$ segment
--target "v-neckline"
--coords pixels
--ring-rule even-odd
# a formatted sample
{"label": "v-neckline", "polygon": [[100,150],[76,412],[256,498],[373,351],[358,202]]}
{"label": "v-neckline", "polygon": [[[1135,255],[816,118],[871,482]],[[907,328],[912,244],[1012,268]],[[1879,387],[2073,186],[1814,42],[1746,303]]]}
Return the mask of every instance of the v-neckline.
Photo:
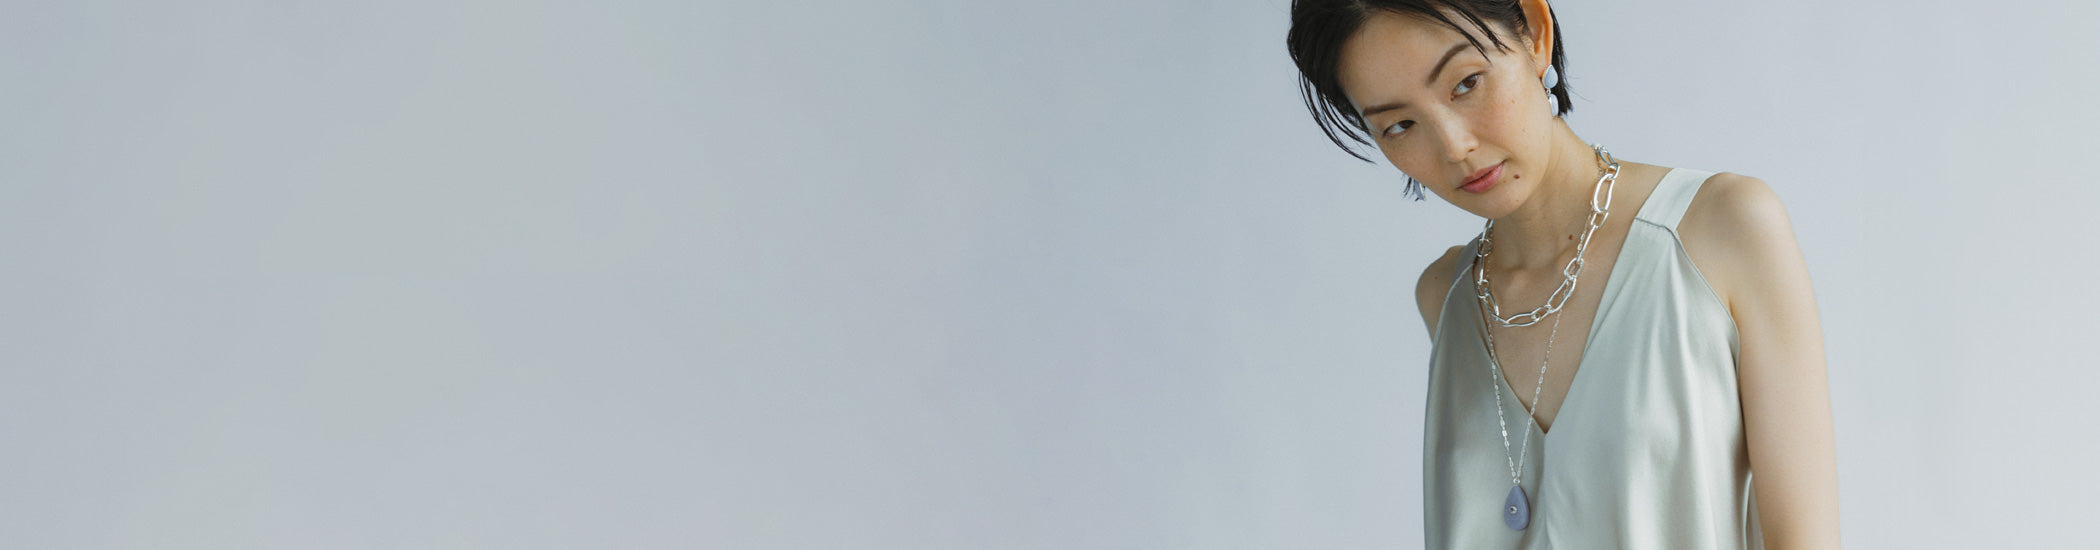
{"label": "v-neckline", "polygon": [[[1657,193],[1662,192],[1677,168],[1670,168],[1661,176],[1656,184],[1644,198],[1619,245],[1610,268],[1589,328],[1584,347],[1575,365],[1576,371],[1561,399],[1561,406],[1556,409],[1555,424],[1561,426],[1568,403],[1573,402],[1577,389],[1589,370],[1586,366],[1588,356],[1599,331],[1606,306],[1616,299],[1620,284],[1620,269],[1627,247],[1632,241],[1632,233],[1654,200]],[[1539,426],[1534,412],[1519,399],[1503,375],[1499,362],[1495,360],[1492,350],[1488,349],[1485,334],[1489,320],[1485,315],[1478,314],[1480,308],[1476,302],[1474,309],[1482,324],[1481,338],[1476,338],[1494,368],[1497,391],[1510,397],[1525,414],[1527,419],[1528,433],[1537,433],[1543,442],[1551,433]],[[1477,294],[1478,287],[1469,283]]]}

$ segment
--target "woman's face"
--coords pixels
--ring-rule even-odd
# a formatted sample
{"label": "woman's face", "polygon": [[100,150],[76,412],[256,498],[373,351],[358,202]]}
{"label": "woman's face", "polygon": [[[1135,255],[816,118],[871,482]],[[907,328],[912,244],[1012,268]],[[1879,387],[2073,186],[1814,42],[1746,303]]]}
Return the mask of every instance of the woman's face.
{"label": "woman's face", "polygon": [[[1555,120],[1540,78],[1546,58],[1531,50],[1527,40],[1501,34],[1513,51],[1501,52],[1475,28],[1488,55],[1484,57],[1459,32],[1434,20],[1376,11],[1358,32],[1344,44],[1338,63],[1338,77],[1345,93],[1360,110],[1373,140],[1393,165],[1445,200],[1481,217],[1498,218],[1516,209],[1544,177]],[[1461,187],[1484,170],[1492,181]],[[1447,14],[1454,21],[1465,25],[1463,16]]]}

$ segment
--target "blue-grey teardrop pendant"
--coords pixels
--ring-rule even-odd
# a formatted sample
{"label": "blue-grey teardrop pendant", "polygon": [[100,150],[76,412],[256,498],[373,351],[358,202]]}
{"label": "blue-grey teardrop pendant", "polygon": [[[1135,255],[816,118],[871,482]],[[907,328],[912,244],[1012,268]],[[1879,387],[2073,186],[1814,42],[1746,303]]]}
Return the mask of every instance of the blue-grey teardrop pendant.
{"label": "blue-grey teardrop pendant", "polygon": [[1530,512],[1525,494],[1522,490],[1521,485],[1514,485],[1505,501],[1504,510],[1504,522],[1511,530],[1522,530],[1527,526]]}

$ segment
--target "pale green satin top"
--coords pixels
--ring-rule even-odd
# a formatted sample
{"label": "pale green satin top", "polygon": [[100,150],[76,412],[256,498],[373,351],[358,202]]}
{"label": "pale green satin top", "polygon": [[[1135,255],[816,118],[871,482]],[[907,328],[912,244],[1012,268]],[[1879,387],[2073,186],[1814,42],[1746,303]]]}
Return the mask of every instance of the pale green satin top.
{"label": "pale green satin top", "polygon": [[[1639,211],[1609,276],[1573,381],[1548,434],[1541,432],[1513,391],[1492,377],[1471,271],[1478,236],[1464,248],[1456,275],[1444,301],[1433,339],[1423,454],[1426,540],[1431,549],[1761,549],[1736,376],[1738,334],[1730,313],[1685,253],[1675,229],[1694,193],[1714,172],[1680,168],[1669,171]],[[1522,485],[1531,503],[1530,525],[1518,532],[1506,528],[1501,513],[1512,482],[1495,409],[1500,392],[1514,454],[1525,425],[1532,434]]]}

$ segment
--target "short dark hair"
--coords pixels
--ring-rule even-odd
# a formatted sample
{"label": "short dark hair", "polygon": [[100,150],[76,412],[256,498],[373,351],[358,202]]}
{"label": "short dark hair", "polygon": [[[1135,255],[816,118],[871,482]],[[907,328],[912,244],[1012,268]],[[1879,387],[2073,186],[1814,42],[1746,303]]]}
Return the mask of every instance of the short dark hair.
{"label": "short dark hair", "polygon": [[[1438,8],[1447,8],[1487,32],[1488,38],[1500,51],[1511,51],[1486,21],[1493,21],[1513,29],[1529,29],[1519,0],[1292,0],[1291,25],[1286,40],[1289,53],[1300,74],[1300,90],[1306,106],[1326,136],[1346,152],[1366,162],[1374,161],[1359,154],[1339,138],[1344,135],[1359,143],[1373,146],[1363,120],[1340,86],[1337,64],[1343,44],[1361,28],[1374,11],[1421,16],[1444,24],[1458,31],[1484,56],[1487,52],[1476,36],[1441,13]],[[1558,18],[1554,16],[1551,67],[1560,76],[1550,92],[1555,98],[1557,117],[1572,111]],[[1421,183],[1410,176],[1405,192],[1419,201],[1423,199]]]}

